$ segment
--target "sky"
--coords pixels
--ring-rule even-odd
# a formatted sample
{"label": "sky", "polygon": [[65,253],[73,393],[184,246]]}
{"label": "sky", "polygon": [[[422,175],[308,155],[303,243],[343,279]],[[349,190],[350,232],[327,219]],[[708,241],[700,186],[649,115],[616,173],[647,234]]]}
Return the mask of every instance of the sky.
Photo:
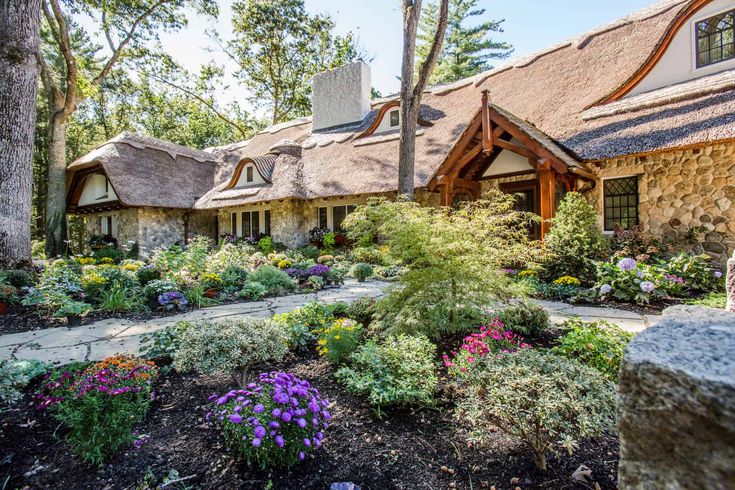
{"label": "sky", "polygon": [[[486,9],[482,19],[505,20],[503,33],[493,34],[497,40],[507,42],[515,48],[511,58],[520,57],[573,37],[650,5],[655,0],[515,0],[511,1],[479,0],[478,7]],[[336,33],[343,34],[351,31],[356,34],[363,48],[371,57],[372,85],[384,95],[397,92],[400,86],[397,76],[400,72],[402,41],[402,21],[399,0],[305,0],[307,10],[313,13],[329,14],[336,23]],[[216,20],[194,15],[189,16],[189,26],[181,32],[162,35],[162,43],[165,50],[192,72],[197,72],[200,66],[213,60],[229,70],[234,68],[222,53],[210,50],[215,47],[205,34],[206,30],[216,28],[226,39],[231,29],[231,0],[220,0],[220,17]],[[228,89],[221,94],[222,103],[237,100],[247,107],[241,88],[231,81]]]}

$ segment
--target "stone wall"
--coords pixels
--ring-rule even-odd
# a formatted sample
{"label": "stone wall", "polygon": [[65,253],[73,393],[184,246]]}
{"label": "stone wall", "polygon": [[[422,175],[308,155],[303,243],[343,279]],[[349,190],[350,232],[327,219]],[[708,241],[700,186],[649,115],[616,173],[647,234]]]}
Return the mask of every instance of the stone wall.
{"label": "stone wall", "polygon": [[675,306],[664,311],[664,318],[656,325],[636,336],[627,348],[621,366],[617,407],[620,444],[619,485],[621,489],[733,489],[735,484],[735,355],[735,314],[712,308],[685,306]]}
{"label": "stone wall", "polygon": [[102,231],[100,221],[111,216],[113,217],[113,233],[120,247],[127,247],[129,243],[138,241],[138,209],[134,208],[113,211],[96,213],[84,215],[85,224],[87,239],[94,235],[101,235]]}
{"label": "stone wall", "polygon": [[[671,151],[648,156],[619,158],[591,164],[591,168],[600,178],[638,175],[639,192],[639,216],[641,226],[652,234],[683,244],[687,243],[690,236],[695,235],[701,239],[694,249],[698,252],[705,251],[722,265],[735,249],[735,152],[735,143],[714,145],[703,148]],[[587,194],[602,217],[602,182]]]}

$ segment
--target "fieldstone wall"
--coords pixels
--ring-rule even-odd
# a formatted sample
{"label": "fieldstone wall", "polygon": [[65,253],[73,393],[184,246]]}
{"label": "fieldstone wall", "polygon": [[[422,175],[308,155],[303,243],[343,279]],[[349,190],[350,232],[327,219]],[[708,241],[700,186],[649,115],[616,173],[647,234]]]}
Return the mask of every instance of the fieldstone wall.
{"label": "fieldstone wall", "polygon": [[732,489],[735,484],[735,355],[735,314],[712,308],[685,306],[675,306],[664,311],[664,318],[656,325],[637,335],[627,348],[621,366],[617,405],[620,446],[619,485],[621,489]]}
{"label": "fieldstone wall", "polygon": [[[184,221],[187,210],[179,209],[153,208],[138,208],[139,231],[138,238],[141,254],[146,254],[161,246],[169,246],[175,244],[184,245]],[[215,239],[215,211],[189,211],[189,239],[199,235]]]}
{"label": "fieldstone wall", "polygon": [[[648,156],[619,158],[591,164],[591,168],[600,178],[638,175],[640,205],[639,209],[640,223],[650,233],[681,244],[687,244],[692,236],[698,237],[698,244],[694,247],[696,252],[706,252],[723,265],[735,249],[735,143],[713,145],[703,148],[671,151]],[[587,194],[602,218],[602,182]]]}
{"label": "fieldstone wall", "polygon": [[105,220],[110,216],[114,217],[113,226],[113,233],[120,247],[127,247],[129,243],[138,241],[138,209],[133,208],[89,214],[84,216],[86,232],[86,236],[98,235],[102,235],[101,219]]}

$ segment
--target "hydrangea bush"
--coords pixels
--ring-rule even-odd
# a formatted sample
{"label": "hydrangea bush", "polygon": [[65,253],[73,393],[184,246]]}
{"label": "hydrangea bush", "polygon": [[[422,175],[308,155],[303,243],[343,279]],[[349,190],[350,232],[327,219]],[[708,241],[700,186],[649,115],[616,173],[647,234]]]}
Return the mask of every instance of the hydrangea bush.
{"label": "hydrangea bush", "polygon": [[610,297],[620,300],[641,303],[648,303],[653,299],[667,297],[666,289],[657,286],[661,281],[661,274],[652,267],[630,258],[624,258],[616,263],[610,262],[598,262],[598,282],[595,288],[602,298]]}
{"label": "hydrangea bush", "polygon": [[260,373],[258,381],[240,389],[230,391],[222,396],[213,395],[208,398],[215,405],[206,418],[216,421],[221,427],[224,438],[237,457],[252,466],[257,466],[263,469],[282,466],[291,466],[322,445],[331,415],[328,410],[329,402],[321,397],[317,389],[311,386],[308,381],[302,380],[291,374],[283,372]]}

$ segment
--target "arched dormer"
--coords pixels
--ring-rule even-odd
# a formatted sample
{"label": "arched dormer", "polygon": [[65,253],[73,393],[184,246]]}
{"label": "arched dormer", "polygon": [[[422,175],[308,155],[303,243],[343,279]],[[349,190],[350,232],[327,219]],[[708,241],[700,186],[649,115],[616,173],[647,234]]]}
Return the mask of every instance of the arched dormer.
{"label": "arched dormer", "polygon": [[620,87],[598,103],[614,102],[628,96],[633,96],[679,83],[730,70],[735,68],[735,0],[692,0],[673,20],[655,49],[643,65]]}
{"label": "arched dormer", "polygon": [[90,212],[113,209],[120,207],[121,203],[110,181],[107,176],[101,168],[96,168],[91,170],[82,172],[77,172],[71,182],[67,207],[69,211],[84,211],[89,210]]}
{"label": "arched dormer", "polygon": [[[370,127],[357,137],[362,138],[376,134],[381,134],[400,130],[400,100],[393,100],[382,105]],[[419,117],[418,126],[432,126],[432,123]]]}
{"label": "arched dormer", "polygon": [[260,186],[272,183],[273,172],[278,155],[276,154],[268,154],[251,158],[245,158],[239,162],[234,171],[233,175],[225,189],[244,188],[249,187]]}

